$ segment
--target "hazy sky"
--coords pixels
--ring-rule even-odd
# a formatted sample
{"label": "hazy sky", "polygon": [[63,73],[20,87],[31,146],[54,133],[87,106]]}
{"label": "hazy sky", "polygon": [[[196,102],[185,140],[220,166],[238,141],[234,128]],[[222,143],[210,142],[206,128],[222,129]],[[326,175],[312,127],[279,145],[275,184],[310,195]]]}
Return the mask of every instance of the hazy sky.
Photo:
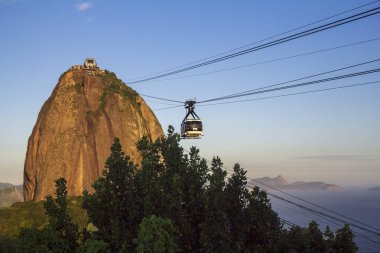
{"label": "hazy sky", "polygon": [[[61,74],[74,64],[81,64],[86,57],[95,57],[100,67],[113,71],[125,82],[233,49],[356,7],[371,1],[345,0],[331,0],[309,1],[296,0],[278,1],[183,0],[145,1],[62,1],[0,0],[0,182],[21,183],[27,143],[41,106],[49,97]],[[228,167],[239,161],[250,177],[275,176],[281,174],[290,181],[323,181],[344,186],[380,185],[380,84],[374,84],[354,88],[240,103],[195,108],[198,114],[203,119],[205,136],[200,140],[186,140],[181,143],[187,148],[194,144],[199,147],[203,156],[209,159],[214,155],[219,155]],[[137,92],[183,101],[190,98],[201,100],[230,94],[380,58],[380,40],[316,54],[211,74],[180,78],[186,76],[251,64],[372,39],[380,38],[380,14],[356,22],[210,66],[171,77],[164,80],[131,85]],[[178,129],[185,112],[183,108],[156,111],[156,115],[165,129],[171,124]],[[379,73],[342,81],[321,84],[288,92],[301,91],[380,80]],[[378,62],[335,74],[339,75],[380,67]],[[163,108],[171,105],[158,104],[147,97],[147,102],[154,109]],[[378,2],[356,11],[357,12],[380,6]],[[257,95],[245,98],[259,98],[267,95]],[[270,95],[289,93],[285,91]]]}

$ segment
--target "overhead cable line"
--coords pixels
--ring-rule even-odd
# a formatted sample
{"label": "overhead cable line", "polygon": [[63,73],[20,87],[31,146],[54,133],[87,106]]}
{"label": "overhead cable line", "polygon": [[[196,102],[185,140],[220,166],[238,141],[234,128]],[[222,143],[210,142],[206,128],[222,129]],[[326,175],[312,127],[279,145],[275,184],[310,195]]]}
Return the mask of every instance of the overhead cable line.
{"label": "overhead cable line", "polygon": [[[341,224],[347,224],[354,228],[359,229],[368,233],[374,234],[375,235],[380,236],[380,234],[376,232],[369,230],[366,228],[346,221],[342,219],[336,217],[314,209],[295,202],[282,197],[273,193],[267,191],[261,188],[261,189],[267,193],[267,195],[298,207],[299,208],[312,213],[320,217],[325,219],[331,223],[332,223],[338,226]],[[380,242],[372,239],[367,236],[364,235],[357,232],[353,231],[353,233],[369,241],[378,245],[380,245]],[[248,187],[252,187],[251,188],[256,185],[248,185]],[[331,219],[333,220],[329,220],[329,218]],[[336,222],[341,222],[339,223]]]}
{"label": "overhead cable line", "polygon": [[277,91],[279,90],[290,89],[317,84],[332,81],[338,80],[355,77],[358,76],[366,75],[375,73],[380,72],[380,68],[376,68],[378,69],[372,69],[364,71],[352,73],[344,75],[336,76],[328,78],[311,81],[301,83],[297,84],[279,87],[265,90],[261,90],[243,94],[238,95],[230,97],[231,98],[241,97],[246,96]]}
{"label": "overhead cable line", "polygon": [[[380,236],[380,233],[376,232],[359,225],[355,224],[351,222],[347,222],[347,221],[340,218],[338,218],[334,216],[321,211],[316,210],[312,208],[302,205],[293,201],[291,201],[280,196],[272,193],[271,192],[267,192],[268,195],[288,203],[296,206],[307,211],[314,213],[319,214],[326,217],[330,218],[343,224],[348,224],[351,226],[361,230],[375,235]],[[380,244],[378,241],[377,243],[380,245]]]}
{"label": "overhead cable line", "polygon": [[[334,211],[312,202],[288,193],[277,188],[270,186],[266,184],[261,184],[276,190],[286,195],[294,198],[321,209],[329,212],[333,214],[333,215],[324,212],[316,210],[315,209],[292,201],[266,190],[267,194],[275,198],[283,201],[308,211],[334,220],[342,223],[346,223],[353,227],[360,229],[367,232],[375,235],[380,236],[379,230],[379,229],[373,227],[369,225],[355,219],[346,216]],[[252,186],[257,186],[252,183],[252,181],[257,183],[259,181],[246,177],[251,181],[246,183]],[[340,218],[333,216],[335,215],[339,216],[343,218]],[[355,222],[361,225],[359,225],[351,222]],[[346,220],[352,220],[350,222]]]}
{"label": "overhead cable line", "polygon": [[[264,191],[270,196],[272,197],[293,205],[304,210],[312,213],[338,226],[341,225],[337,222],[344,224],[349,224],[350,226],[375,235],[380,237],[380,233],[371,230],[366,227],[373,228],[368,225],[354,219],[345,216],[331,210],[315,204],[311,202],[295,196],[287,193],[284,191],[278,190],[282,193],[290,196],[299,200],[306,201],[308,204],[315,205],[319,208],[335,214],[347,219],[354,221],[365,226],[361,226],[347,221],[324,212],[316,210],[315,209],[295,202],[285,198],[261,188]],[[246,178],[252,180],[249,182],[247,182],[247,187],[252,188],[258,186],[253,184],[252,181],[257,181],[248,177]],[[371,239],[361,234],[360,236],[376,244],[380,245],[380,242]],[[233,170],[222,167],[225,169],[231,171]],[[375,230],[379,230],[376,227]]]}
{"label": "overhead cable line", "polygon": [[[211,106],[227,104],[238,103],[253,101],[260,100],[265,100],[275,98],[291,96],[299,95],[304,94],[315,93],[325,91],[341,89],[367,85],[374,84],[379,84],[380,80],[369,82],[368,82],[349,85],[340,86],[329,88],[313,90],[301,92],[291,93],[273,96],[263,97],[251,99],[240,100],[234,101],[230,101],[217,103],[205,104],[201,104],[197,106]],[[180,106],[176,106],[161,108],[155,109],[152,111],[157,111],[170,109],[174,108],[183,107],[179,105]]]}
{"label": "overhead cable line", "polygon": [[259,62],[248,64],[238,66],[227,68],[211,71],[200,73],[171,78],[166,79],[162,79],[154,80],[157,82],[168,81],[188,78],[207,75],[229,71],[246,68],[261,65],[270,63],[280,61],[296,58],[315,54],[331,51],[335,50],[352,46],[359,45],[376,41],[380,40],[380,38],[375,38],[369,40],[361,41],[348,44],[322,49],[298,54],[289,56],[267,60]]}
{"label": "overhead cable line", "polygon": [[[264,185],[268,187],[276,190],[280,192],[296,199],[307,203],[308,204],[312,205],[341,217],[355,222],[360,224],[364,226],[364,227],[360,226],[339,218],[334,217],[333,215],[329,215],[329,214],[324,215],[324,213],[313,209],[314,208],[307,207],[301,204],[299,204],[281,197],[264,189],[263,190],[268,194],[278,197],[282,198],[279,200],[283,200],[288,203],[293,203],[297,206],[305,210],[307,210],[333,219],[340,222],[349,224],[354,226],[367,232],[380,236],[380,233],[371,230],[369,229],[373,229],[378,231],[380,230],[364,223],[348,217],[337,212],[326,208],[322,206],[306,200],[281,190],[273,186],[270,186],[266,184],[262,183],[262,185]],[[259,182],[249,177],[246,177],[248,181],[247,184],[251,186],[257,186],[252,183],[253,182]],[[224,166],[220,166],[224,169],[230,172],[230,173],[234,173],[234,171]],[[206,162],[210,163],[210,161],[204,158],[203,158]],[[190,153],[189,151],[184,149],[185,153]]]}
{"label": "overhead cable line", "polygon": [[[262,190],[268,195],[274,198],[284,201],[293,205],[305,211],[307,211],[325,220],[331,224],[335,224],[338,228],[342,224],[348,224],[352,227],[363,230],[373,234],[377,232],[373,232],[367,231],[369,230],[364,227],[360,228],[356,225],[351,223],[344,220],[338,220],[333,217],[335,216],[326,215],[322,212],[316,210],[312,208],[302,205],[281,197],[261,187],[258,187]],[[352,231],[355,235],[375,244],[380,245],[380,242],[373,239],[356,231]],[[251,182],[247,182],[246,187],[249,188],[253,189],[253,187],[257,187],[259,186],[253,184],[251,178],[248,177],[246,178],[251,180]],[[232,175],[233,171],[234,170],[222,166],[222,168],[228,170]],[[298,198],[297,197],[290,194],[288,195],[296,198]],[[279,217],[280,221],[284,218]],[[320,206],[319,208],[324,209],[322,208],[325,208]],[[369,225],[363,224],[367,227]],[[286,194],[288,193],[284,192],[282,192]],[[329,209],[325,209],[328,210],[329,212]]]}
{"label": "overhead cable line", "polygon": [[179,101],[170,99],[162,98],[154,96],[143,94],[139,93],[141,94],[138,95],[151,98],[160,100],[172,102],[179,103],[183,104],[184,102]]}
{"label": "overhead cable line", "polygon": [[[264,186],[282,193],[286,195],[294,198],[298,200],[306,203],[319,208],[323,210],[327,211],[333,214],[357,223],[377,231],[380,232],[380,230],[379,229],[372,226],[364,223],[360,221],[349,217],[339,213],[333,210],[329,209],[317,204],[302,198],[296,196],[271,185],[263,183],[257,180],[250,178],[250,181],[253,182],[257,183]],[[377,233],[377,235],[380,235],[380,233]]]}
{"label": "overhead cable line", "polygon": [[312,25],[331,19],[353,11],[373,4],[380,1],[380,0],[376,0],[356,7],[321,19],[312,22],[286,31],[281,33],[264,38],[236,48],[219,53],[215,55],[200,59],[200,60],[193,61],[189,63],[172,68],[148,75],[142,76],[138,78],[134,78],[130,80],[133,81],[156,75],[184,67],[203,61],[211,59],[219,56],[239,50],[265,41],[271,39],[293,32]]}
{"label": "overhead cable line", "polygon": [[298,226],[294,223],[283,218],[279,217],[280,221],[285,224],[289,226],[290,227],[294,227]]}
{"label": "overhead cable line", "polygon": [[[293,81],[284,82],[279,84],[271,85],[260,88],[255,89],[250,92],[243,92],[238,95],[224,97],[216,99],[212,99],[198,102],[199,106],[208,106],[225,104],[238,103],[258,100],[262,100],[281,97],[291,96],[303,94],[313,93],[331,90],[341,89],[372,84],[379,83],[379,81],[375,81],[334,87],[314,90],[299,92],[278,95],[258,98],[241,100],[224,102],[216,103],[206,103],[208,102],[235,98],[239,97],[271,92],[286,89],[294,88],[298,87],[311,85],[343,79],[364,75],[376,73],[380,71],[379,68],[360,72],[352,73],[344,75],[311,81],[301,83],[292,85],[284,86],[272,89],[262,90],[263,88],[277,86],[281,84],[288,83]],[[167,99],[163,98],[155,97],[148,95],[140,94],[140,95],[148,97],[162,100],[175,102],[183,104],[184,103],[176,100]],[[182,105],[173,106],[168,107],[155,109],[155,111],[165,110],[175,108],[182,107]],[[332,71],[326,72],[319,74],[313,76],[321,75],[327,73],[334,72],[338,70],[334,70]],[[339,70],[346,69],[351,67],[340,68]],[[295,79],[296,80],[306,79],[305,78]],[[359,66],[358,64],[352,66]],[[379,61],[379,59],[374,61]]]}
{"label": "overhead cable line", "polygon": [[[337,218],[332,215],[326,214],[325,213],[292,201],[286,199],[266,190],[262,188],[261,189],[268,195],[280,200],[284,201],[297,207],[302,209],[302,210],[310,212],[338,226],[341,224],[348,224],[352,227],[362,230],[375,235],[379,236],[380,234],[376,232],[372,231],[367,228],[366,227],[370,227],[370,226],[363,223],[365,227],[364,227],[356,225],[341,219]],[[380,246],[380,242],[374,240],[364,235],[357,232],[353,231],[354,234],[367,240]],[[246,185],[248,188],[252,188],[258,186],[256,185],[255,185],[251,182],[247,182]],[[221,166],[223,169],[227,170],[227,172],[233,173],[235,172],[231,169]],[[330,210],[321,206],[318,208],[324,209],[330,212],[332,212]],[[287,194],[292,197],[297,198],[296,196],[286,193]],[[210,163],[210,161],[204,158],[203,158],[206,162]],[[248,177],[246,177],[248,181],[248,179],[252,181],[252,179]],[[184,150],[185,152],[190,153],[188,150]],[[313,203],[309,201],[309,204],[315,204]],[[337,221],[339,222],[341,223],[337,223]],[[282,219],[281,217],[278,218]],[[294,222],[293,225],[295,225]]]}
{"label": "overhead cable line", "polygon": [[343,25],[349,23],[378,14],[380,13],[380,7],[377,7],[342,19],[323,25],[301,32],[288,36],[266,43],[231,54],[208,61],[177,70],[152,77],[139,80],[133,82],[129,82],[129,84],[144,82],[150,80],[161,78],[167,76],[176,74],[205,66],[236,57],[257,51],[266,48],[270,47],[290,41],[310,35],[316,33]]}
{"label": "overhead cable line", "polygon": [[[226,104],[239,103],[253,101],[259,100],[263,100],[275,98],[291,96],[305,94],[320,92],[325,91],[340,89],[362,86],[371,84],[380,83],[380,79],[379,81],[368,82],[356,84],[340,86],[329,88],[313,90],[301,92],[291,93],[274,96],[262,97],[258,98],[241,100],[235,101],[230,101],[217,103],[205,104],[201,104],[197,106],[210,106]],[[165,108],[168,109],[170,108]]]}
{"label": "overhead cable line", "polygon": [[[359,226],[338,218],[338,219],[331,215],[326,215],[322,212],[312,209],[314,208],[307,207],[301,204],[295,203],[294,201],[290,201],[277,195],[272,193],[265,189],[261,188],[268,195],[296,206],[304,210],[312,213],[328,221],[329,222],[338,226],[342,223],[343,224],[348,224],[352,227],[354,227],[376,235],[380,235],[376,232],[367,229],[367,228]],[[380,242],[377,241],[357,232],[353,231],[355,235],[380,246]],[[252,183],[253,179],[248,177],[245,178],[251,180],[251,182],[246,181],[246,187],[248,188],[259,187]],[[297,225],[280,217],[279,216],[280,221],[285,221],[284,223],[290,226],[297,226]],[[222,165],[221,167],[233,175],[234,170],[227,168]],[[320,208],[330,212],[334,212],[341,216],[342,215],[334,211],[332,211],[319,205],[316,206]],[[286,194],[294,198],[299,198],[300,200],[304,200],[291,194],[284,192]],[[183,149],[186,153],[190,154],[190,150]],[[208,164],[210,161],[202,157],[199,158],[204,159]],[[365,226],[371,228],[371,226],[361,223]],[[309,204],[315,204],[309,201],[308,200]],[[271,187],[277,190],[282,191],[273,187]],[[338,220],[341,223],[337,223]],[[278,198],[273,196],[278,196]],[[330,220],[330,218],[334,220]],[[210,171],[210,169],[207,170]]]}
{"label": "overhead cable line", "polygon": [[181,105],[176,106],[168,107],[155,109],[152,111],[157,111],[171,109],[180,107],[184,107]]}
{"label": "overhead cable line", "polygon": [[173,106],[177,104],[171,103],[159,102],[153,101],[145,100],[145,102],[150,103],[158,104],[169,105],[173,105]]}
{"label": "overhead cable line", "polygon": [[228,95],[211,99],[204,100],[197,102],[198,104],[203,103],[221,100],[226,99],[233,98],[238,95],[250,93],[255,91],[262,90],[267,88],[274,87],[290,83],[307,79],[323,75],[329,74],[340,71],[356,67],[361,66],[380,61],[380,57],[376,59],[372,60],[344,67],[328,71],[322,72],[317,74],[309,75],[304,77],[298,78],[283,82],[277,83],[278,84],[267,85],[257,88],[241,92]]}
{"label": "overhead cable line", "polygon": [[[270,192],[262,188],[261,189],[267,193],[267,195],[298,207],[299,208],[305,211],[307,211],[314,214],[319,217],[327,221],[331,224],[335,224],[338,228],[341,224],[348,224],[352,227],[365,231],[365,232],[374,234],[375,233],[371,232],[364,227],[358,227],[357,225],[347,222],[347,221],[334,218],[334,216],[327,215],[324,213],[297,203],[288,200]],[[369,237],[355,231],[352,231],[355,235],[362,238],[375,244],[380,245],[380,242],[373,239]],[[256,185],[248,185],[247,187],[254,188],[252,187]],[[374,235],[378,235],[380,234],[376,234]]]}

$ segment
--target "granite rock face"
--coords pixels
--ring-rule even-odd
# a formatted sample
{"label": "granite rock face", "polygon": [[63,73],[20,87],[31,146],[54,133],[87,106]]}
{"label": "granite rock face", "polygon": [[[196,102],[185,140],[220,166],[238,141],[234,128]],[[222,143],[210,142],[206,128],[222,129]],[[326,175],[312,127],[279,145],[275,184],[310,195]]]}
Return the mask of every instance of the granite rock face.
{"label": "granite rock face", "polygon": [[142,98],[133,90],[116,77],[114,73],[106,71],[95,71],[80,69],[72,69],[62,74],[52,94],[42,107],[32,133],[29,139],[24,168],[24,177],[23,192],[25,200],[41,200],[47,195],[53,195],[55,191],[54,181],[59,177],[64,177],[67,181],[68,195],[81,195],[84,189],[91,191],[91,184],[102,175],[106,158],[110,155],[110,149],[115,137],[119,138],[127,154],[136,162],[140,160],[136,145],[137,141],[145,135],[153,141],[163,134],[161,126],[154,114]]}

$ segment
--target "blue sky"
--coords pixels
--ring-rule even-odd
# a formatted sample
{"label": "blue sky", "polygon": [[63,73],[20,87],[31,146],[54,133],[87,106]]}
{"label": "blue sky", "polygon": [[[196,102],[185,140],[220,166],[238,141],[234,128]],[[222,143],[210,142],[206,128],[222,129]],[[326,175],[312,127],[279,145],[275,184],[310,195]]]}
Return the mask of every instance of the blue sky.
{"label": "blue sky", "polygon": [[[74,64],[81,64],[86,57],[95,57],[100,67],[114,71],[124,82],[140,77],[185,64],[289,30],[364,4],[370,1],[339,0],[307,1],[296,0],[282,1],[229,1],[225,0],[203,1],[198,0],[186,1],[54,1],[0,0],[0,88],[0,182],[21,183],[27,140],[36,121],[39,110],[50,95],[61,73]],[[203,156],[209,159],[214,155],[219,155],[228,167],[239,161],[250,177],[273,176],[280,174],[290,181],[323,181],[344,186],[378,185],[380,177],[380,85],[375,84],[355,88],[241,103],[199,107],[195,110],[203,120],[205,135],[202,140],[183,140],[184,147],[198,146]],[[380,40],[317,54],[212,74],[184,78],[180,77],[250,64],[376,38],[380,38],[380,14],[369,18],[310,36],[166,79],[131,85],[138,92],[182,101],[191,98],[202,100],[226,95],[375,59],[380,56]],[[178,129],[185,112],[183,108],[156,111],[156,115],[165,129],[171,124]],[[301,91],[380,80],[379,73],[297,90]],[[379,67],[378,62],[351,70],[343,71],[337,74],[344,74]],[[153,99],[146,98],[153,110],[169,106],[155,103]],[[357,11],[380,6],[379,2]]]}

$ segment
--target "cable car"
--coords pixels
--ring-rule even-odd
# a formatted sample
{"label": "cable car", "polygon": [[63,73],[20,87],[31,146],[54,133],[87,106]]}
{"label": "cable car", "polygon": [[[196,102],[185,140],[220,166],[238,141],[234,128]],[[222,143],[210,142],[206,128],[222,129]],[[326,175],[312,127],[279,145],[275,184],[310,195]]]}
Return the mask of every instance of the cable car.
{"label": "cable car", "polygon": [[203,137],[203,129],[202,122],[198,115],[194,112],[195,102],[196,104],[195,100],[189,100],[185,102],[185,107],[187,111],[186,115],[182,122],[181,127],[181,138],[186,139],[197,139],[201,138],[202,135]]}

